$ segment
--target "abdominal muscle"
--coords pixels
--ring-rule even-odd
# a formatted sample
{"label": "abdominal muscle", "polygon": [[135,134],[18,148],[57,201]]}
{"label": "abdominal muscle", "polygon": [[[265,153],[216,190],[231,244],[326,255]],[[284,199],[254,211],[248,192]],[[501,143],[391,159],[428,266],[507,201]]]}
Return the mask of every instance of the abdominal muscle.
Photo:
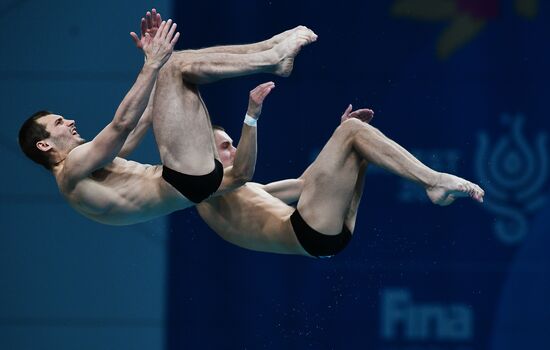
{"label": "abdominal muscle", "polygon": [[150,220],[156,217],[169,214],[174,211],[186,208],[193,204],[162,179],[162,166],[150,166],[116,157],[113,162],[82,180],[68,193],[61,191],[72,207],[80,213],[92,220],[111,225],[128,225]]}
{"label": "abdominal muscle", "polygon": [[225,195],[208,200],[196,206],[201,217],[208,225],[212,229],[225,240],[244,248],[259,251],[286,254],[301,254],[305,253],[299,244],[290,223],[290,215],[294,212],[294,208],[277,199],[253,184],[247,184]]}

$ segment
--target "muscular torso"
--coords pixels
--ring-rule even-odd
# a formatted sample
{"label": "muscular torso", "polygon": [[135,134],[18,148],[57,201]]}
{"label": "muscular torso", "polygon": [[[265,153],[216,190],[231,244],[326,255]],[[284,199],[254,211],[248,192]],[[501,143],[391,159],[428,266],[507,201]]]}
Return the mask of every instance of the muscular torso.
{"label": "muscular torso", "polygon": [[274,197],[265,191],[258,184],[249,183],[227,194],[207,200],[196,206],[201,217],[208,225],[212,229],[227,241],[248,249],[271,252],[294,254],[303,254],[303,250],[298,243],[289,221],[290,215],[294,212],[294,208]]}
{"label": "muscular torso", "polygon": [[182,196],[178,192],[162,179],[162,166],[152,166],[130,161],[117,157],[107,166],[93,173],[70,187],[66,185],[61,175],[56,177],[60,191],[74,209],[89,218],[102,223],[114,225],[126,225],[146,221],[158,216],[165,215],[176,210],[185,208],[192,204]]}

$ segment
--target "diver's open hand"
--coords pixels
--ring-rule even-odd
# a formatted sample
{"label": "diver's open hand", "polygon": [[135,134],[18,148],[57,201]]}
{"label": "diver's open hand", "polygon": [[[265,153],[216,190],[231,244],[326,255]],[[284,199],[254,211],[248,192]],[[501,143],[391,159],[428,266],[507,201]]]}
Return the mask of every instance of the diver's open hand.
{"label": "diver's open hand", "polygon": [[251,91],[249,95],[249,102],[248,107],[247,114],[251,117],[258,119],[261,113],[262,107],[264,100],[271,91],[271,90],[275,88],[275,84],[272,82],[267,82],[258,86]]}
{"label": "diver's open hand", "polygon": [[355,118],[367,123],[371,121],[374,116],[374,112],[370,109],[361,109],[353,111],[351,103],[347,108],[344,113],[341,117],[341,123],[351,118]]}
{"label": "diver's open hand", "polygon": [[160,68],[167,62],[179,37],[180,33],[176,31],[176,24],[170,19],[166,22],[162,21],[154,38],[148,33],[146,32],[142,42],[143,46],[143,50],[146,56],[146,64],[154,68]]}
{"label": "diver's open hand", "polygon": [[141,18],[141,39],[135,32],[131,32],[130,34],[137,48],[142,49],[143,51],[143,46],[145,39],[145,35],[148,34],[153,38],[154,38],[159,28],[162,21],[161,15],[153,8],[150,13],[148,10],[144,18]]}

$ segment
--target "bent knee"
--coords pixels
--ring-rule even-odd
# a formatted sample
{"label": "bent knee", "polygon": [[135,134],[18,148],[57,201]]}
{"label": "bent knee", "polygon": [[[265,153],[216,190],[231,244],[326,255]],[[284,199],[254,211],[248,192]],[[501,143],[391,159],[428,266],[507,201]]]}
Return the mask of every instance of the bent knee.
{"label": "bent knee", "polygon": [[335,131],[335,136],[342,136],[346,139],[349,139],[359,132],[374,132],[375,128],[364,122],[355,118],[351,118],[341,123]]}
{"label": "bent knee", "polygon": [[161,70],[161,74],[169,74],[169,75],[181,77],[182,74],[188,71],[192,70],[194,60],[193,59],[193,53],[185,51],[178,51],[177,53],[173,54],[165,64]]}

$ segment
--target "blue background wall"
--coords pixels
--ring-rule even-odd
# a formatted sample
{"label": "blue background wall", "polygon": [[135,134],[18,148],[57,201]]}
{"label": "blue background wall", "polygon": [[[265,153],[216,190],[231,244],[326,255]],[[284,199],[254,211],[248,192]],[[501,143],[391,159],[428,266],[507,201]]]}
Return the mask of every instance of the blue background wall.
{"label": "blue background wall", "polygon": [[550,309],[544,299],[550,289],[547,253],[548,194],[546,98],[548,94],[548,2],[531,1],[460,1],[396,0],[381,2],[351,2],[278,1],[250,3],[176,3],[175,17],[184,26],[181,46],[196,47],[257,41],[302,23],[317,31],[319,41],[300,52],[293,75],[287,79],[265,76],[241,78],[202,88],[214,122],[225,126],[237,139],[250,88],[261,82],[273,79],[278,86],[265,103],[259,128],[260,152],[255,180],[262,183],[300,175],[330,135],[347,103],[376,110],[373,124],[436,170],[453,172],[480,183],[488,191],[484,205],[464,200],[444,209],[429,204],[420,189],[375,167],[368,170],[365,192],[352,245],[333,260],[316,261],[298,257],[278,256],[246,251],[223,242],[202,223],[195,212],[187,211],[171,216],[167,343],[169,348],[288,349],[488,349],[549,348],[548,329]]}
{"label": "blue background wall", "polygon": [[[69,2],[0,1],[1,25],[0,86],[4,127],[0,134],[0,151],[5,161],[0,190],[2,229],[0,236],[0,349],[210,349],[490,349],[549,349],[550,309],[544,299],[550,292],[548,245],[548,141],[547,101],[549,16],[549,3],[540,1],[406,0],[325,3],[309,1],[223,2]],[[331,135],[347,103],[376,110],[373,124],[437,170],[454,172],[480,183],[488,192],[483,206],[465,200],[445,209],[431,206],[419,189],[379,169],[370,167],[353,242],[342,254],[328,261],[250,252],[225,243],[204,225],[192,209],[146,224],[122,228],[99,225],[78,216],[61,199],[50,176],[20,155],[14,138],[23,118],[37,109],[48,108],[77,119],[82,134],[91,137],[110,119],[143,62],[126,34],[138,28],[138,19],[151,5],[176,18],[182,33],[179,49],[258,41],[301,23],[309,26],[319,34],[319,41],[300,52],[292,77],[255,76],[220,82],[202,89],[213,119],[238,139],[249,90],[259,83],[273,79],[278,86],[267,99],[260,124],[260,153],[255,180],[264,182],[299,176]],[[150,137],[134,158],[146,162],[159,162],[154,142]]]}

